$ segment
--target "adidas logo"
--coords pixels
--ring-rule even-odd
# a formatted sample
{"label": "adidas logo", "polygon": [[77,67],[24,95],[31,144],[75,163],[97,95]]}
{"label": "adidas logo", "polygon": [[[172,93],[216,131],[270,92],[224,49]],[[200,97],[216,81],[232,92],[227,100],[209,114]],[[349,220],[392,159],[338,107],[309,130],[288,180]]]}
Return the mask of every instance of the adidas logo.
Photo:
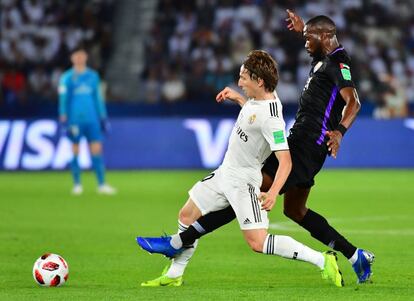
{"label": "adidas logo", "polygon": [[244,225],[249,224],[251,224],[251,221],[247,218],[246,218],[243,223]]}

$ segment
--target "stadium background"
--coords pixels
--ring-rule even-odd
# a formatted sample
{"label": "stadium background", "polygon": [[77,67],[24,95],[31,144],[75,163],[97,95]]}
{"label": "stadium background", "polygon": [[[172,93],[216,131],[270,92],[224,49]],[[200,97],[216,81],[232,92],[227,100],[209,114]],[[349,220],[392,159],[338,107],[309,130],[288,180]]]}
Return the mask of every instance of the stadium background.
{"label": "stadium background", "polygon": [[[414,17],[412,1],[351,0],[345,1],[200,0],[190,1],[166,0],[0,0],[0,240],[0,299],[9,300],[94,300],[112,299],[119,300],[194,300],[194,287],[198,293],[197,300],[276,300],[276,296],[283,300],[410,300],[412,296],[413,228],[412,211],[414,148]],[[231,104],[217,105],[214,100],[215,93],[225,85],[235,87],[240,63],[249,50],[256,48],[268,50],[278,61],[280,73],[278,89],[288,126],[292,124],[299,96],[307,77],[310,59],[304,50],[301,38],[285,29],[285,8],[295,9],[305,20],[320,13],[328,15],[337,23],[339,39],[353,59],[351,67],[363,107],[356,122],[345,138],[337,160],[329,158],[312,193],[311,204],[354,241],[376,252],[375,286],[355,287],[351,267],[340,257],[348,286],[340,291],[318,282],[312,269],[301,264],[252,255],[241,238],[235,223],[206,238],[186,277],[188,286],[179,291],[137,291],[137,283],[158,275],[165,260],[139,252],[132,238],[138,234],[159,235],[161,230],[176,231],[176,214],[185,199],[188,188],[221,161],[238,107]],[[93,174],[85,173],[84,178],[85,194],[77,199],[69,194],[71,185],[69,172],[49,171],[66,169],[71,156],[69,141],[58,134],[57,113],[57,81],[62,71],[69,66],[69,53],[80,41],[88,46],[90,65],[100,71],[113,131],[105,138],[105,159],[109,170],[108,179],[120,192],[113,198],[103,198],[95,194]],[[67,259],[71,268],[70,282],[60,291],[37,290],[31,278],[31,266],[36,258],[46,251],[59,253]],[[280,200],[270,215],[273,231],[292,236],[319,250],[326,248],[283,216]],[[87,147],[82,143],[81,166],[87,168],[91,165]],[[36,174],[25,170],[44,170]]]}
{"label": "stadium background", "polygon": [[[0,105],[0,166],[4,170],[27,169],[63,169],[70,159],[67,140],[59,136],[56,123],[57,101],[57,82],[61,72],[70,66],[68,53],[79,43],[86,44],[90,53],[90,66],[99,70],[103,80],[102,84],[113,126],[112,134],[107,137],[105,148],[108,167],[118,169],[153,168],[212,168],[219,163],[225,150],[225,143],[231,129],[224,118],[231,119],[237,117],[238,107],[234,105],[217,105],[214,100],[215,93],[227,85],[236,87],[239,65],[250,49],[268,50],[277,60],[280,72],[280,81],[277,89],[284,106],[285,117],[290,123],[297,108],[297,101],[308,75],[310,58],[305,51],[301,37],[286,30],[285,7],[293,7],[306,20],[317,14],[328,14],[337,24],[339,38],[352,57],[352,74],[362,102],[362,109],[357,122],[345,139],[345,143],[338,160],[328,160],[328,167],[414,167],[413,120],[409,119],[414,103],[414,20],[407,1],[235,1],[231,0],[219,1],[114,1],[110,0],[74,1],[2,0],[1,22],[0,75],[1,82]],[[83,146],[82,166],[89,167],[87,149]],[[400,121],[385,121],[396,118]]]}

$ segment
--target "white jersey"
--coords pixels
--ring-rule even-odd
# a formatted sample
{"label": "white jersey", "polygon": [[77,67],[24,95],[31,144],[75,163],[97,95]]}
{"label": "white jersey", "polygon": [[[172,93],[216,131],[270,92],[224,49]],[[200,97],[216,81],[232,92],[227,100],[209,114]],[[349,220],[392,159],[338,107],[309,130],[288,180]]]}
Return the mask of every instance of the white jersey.
{"label": "white jersey", "polygon": [[285,126],[282,111],[282,105],[278,97],[275,95],[276,99],[268,100],[248,100],[243,106],[240,112],[231,134],[227,151],[220,169],[225,173],[233,177],[251,181],[260,187],[262,179],[261,170],[263,163],[273,151],[285,150],[289,149],[286,137]]}

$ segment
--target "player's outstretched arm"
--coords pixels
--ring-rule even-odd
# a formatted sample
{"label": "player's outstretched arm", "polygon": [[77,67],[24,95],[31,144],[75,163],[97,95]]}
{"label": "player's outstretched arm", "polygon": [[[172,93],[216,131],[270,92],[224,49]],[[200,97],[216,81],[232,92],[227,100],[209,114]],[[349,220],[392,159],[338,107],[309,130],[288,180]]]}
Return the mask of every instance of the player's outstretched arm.
{"label": "player's outstretched arm", "polygon": [[234,90],[228,87],[225,87],[224,89],[217,94],[216,99],[217,102],[220,103],[227,99],[231,100],[231,101],[235,102],[241,106],[243,106],[246,102],[246,100],[241,94]]}
{"label": "player's outstretched arm", "polygon": [[303,29],[305,25],[303,19],[298,15],[294,12],[288,9],[287,10],[288,18],[286,18],[286,20],[288,23],[288,25],[287,26],[290,31],[300,32],[299,33],[303,32]]}
{"label": "player's outstretched arm", "polygon": [[337,129],[332,131],[327,131],[326,134],[329,138],[327,143],[328,149],[331,153],[332,157],[336,158],[338,153],[342,138],[346,131],[350,128],[358,113],[361,107],[358,95],[356,89],[352,87],[345,87],[340,90],[340,93],[346,104],[345,108],[344,106],[343,116],[341,120]]}
{"label": "player's outstretched arm", "polygon": [[285,183],[291,171],[292,167],[292,163],[290,154],[290,150],[283,150],[279,151],[276,151],[275,154],[278,160],[279,164],[273,183],[268,192],[261,192],[259,198],[262,202],[261,205],[264,210],[270,211],[273,207],[276,201],[277,196]]}

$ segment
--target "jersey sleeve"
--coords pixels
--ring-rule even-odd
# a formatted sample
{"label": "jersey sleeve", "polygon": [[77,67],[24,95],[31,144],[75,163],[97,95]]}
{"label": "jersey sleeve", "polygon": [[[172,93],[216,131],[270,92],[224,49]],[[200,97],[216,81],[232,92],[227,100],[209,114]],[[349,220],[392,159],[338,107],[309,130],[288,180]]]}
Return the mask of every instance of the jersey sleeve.
{"label": "jersey sleeve", "polygon": [[355,85],[352,79],[350,64],[334,61],[333,60],[328,68],[328,73],[329,75],[332,79],[339,90],[346,87],[350,87],[355,88]]}
{"label": "jersey sleeve", "polygon": [[99,75],[96,72],[96,78],[94,90],[94,94],[96,103],[96,106],[98,110],[99,116],[101,120],[107,118],[107,113],[105,103],[101,90],[101,83]]}
{"label": "jersey sleeve", "polygon": [[59,105],[58,108],[59,117],[67,116],[67,112],[68,92],[68,88],[67,78],[66,74],[63,74],[60,78],[58,88]]}
{"label": "jersey sleeve", "polygon": [[262,133],[264,137],[269,144],[271,150],[273,151],[288,150],[289,148],[287,141],[285,127],[285,122],[279,118],[275,117],[270,117],[263,123],[262,128]]}

